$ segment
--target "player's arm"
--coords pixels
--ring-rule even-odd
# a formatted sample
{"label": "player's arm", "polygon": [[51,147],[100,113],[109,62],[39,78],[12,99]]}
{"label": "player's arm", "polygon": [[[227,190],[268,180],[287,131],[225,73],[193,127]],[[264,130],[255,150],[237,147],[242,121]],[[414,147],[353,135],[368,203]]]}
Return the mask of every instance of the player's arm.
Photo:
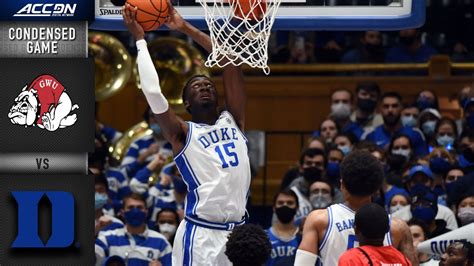
{"label": "player's arm", "polygon": [[159,83],[159,78],[148,50],[146,42],[144,39],[144,30],[138,23],[136,20],[136,16],[137,8],[134,8],[127,4],[123,8],[123,12],[122,14],[126,25],[131,33],[137,41],[137,47],[138,51],[137,60],[142,90],[152,111],[155,115],[160,126],[162,128],[164,137],[172,144],[174,154],[178,153],[183,147],[188,127],[186,123],[175,114],[173,110],[169,108],[168,102],[162,93]]}
{"label": "player's arm", "polygon": [[[239,66],[237,67],[231,64],[229,64],[224,67],[223,78],[225,93],[226,108],[232,115],[242,130],[244,129],[245,117],[246,96],[244,87],[243,76]],[[182,18],[180,14],[172,6],[170,2],[169,4],[170,8],[169,15],[166,25],[171,29],[180,31],[190,37],[207,51],[212,52],[212,44],[211,39],[209,36],[193,26]]]}
{"label": "player's arm", "polygon": [[318,255],[319,243],[320,239],[319,234],[321,228],[327,228],[327,210],[316,210],[311,212],[306,219],[303,230],[303,237],[301,242],[297,251],[294,265],[297,266],[315,265],[317,260]]}
{"label": "player's arm", "polygon": [[411,233],[409,227],[405,222],[401,220],[396,218],[392,218],[391,225],[391,233],[394,247],[406,256],[412,263],[412,265],[417,266],[419,264]]}

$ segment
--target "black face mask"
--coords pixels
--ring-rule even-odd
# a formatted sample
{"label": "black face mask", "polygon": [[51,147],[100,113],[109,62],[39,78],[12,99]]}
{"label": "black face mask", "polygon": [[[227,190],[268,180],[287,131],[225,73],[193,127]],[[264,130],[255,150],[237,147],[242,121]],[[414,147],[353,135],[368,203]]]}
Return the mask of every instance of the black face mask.
{"label": "black face mask", "polygon": [[381,44],[374,45],[374,44],[367,43],[366,45],[365,43],[365,46],[366,50],[370,53],[381,53],[383,51],[382,46]]}
{"label": "black face mask", "polygon": [[311,184],[321,179],[321,176],[322,174],[320,169],[316,167],[307,167],[309,168],[304,168],[304,170],[303,175],[308,184]]}
{"label": "black face mask", "polygon": [[389,126],[394,126],[399,122],[400,118],[400,116],[390,115],[386,115],[388,116],[383,116],[384,123]]}
{"label": "black face mask", "polygon": [[377,102],[371,99],[364,99],[358,98],[357,101],[357,107],[361,110],[365,112],[372,113],[374,112],[377,104]]}
{"label": "black face mask", "polygon": [[291,222],[296,214],[297,210],[295,208],[291,208],[287,206],[281,206],[283,207],[276,208],[275,211],[277,217],[280,222],[284,224],[287,224]]}
{"label": "black face mask", "polygon": [[410,46],[414,44],[416,42],[417,38],[416,36],[403,36],[405,37],[400,36],[399,39],[400,43],[401,43],[406,46]]}
{"label": "black face mask", "polygon": [[466,160],[472,163],[473,161],[474,163],[474,154],[473,150],[469,148],[465,148],[462,152],[462,154]]}

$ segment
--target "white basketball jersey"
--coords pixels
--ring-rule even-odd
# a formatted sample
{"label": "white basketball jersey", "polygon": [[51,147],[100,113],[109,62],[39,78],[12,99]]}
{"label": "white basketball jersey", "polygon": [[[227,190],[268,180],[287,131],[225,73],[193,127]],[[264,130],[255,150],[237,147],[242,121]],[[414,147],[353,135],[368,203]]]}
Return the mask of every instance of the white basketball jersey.
{"label": "white basketball jersey", "polygon": [[228,111],[223,111],[214,125],[199,124],[188,122],[189,128],[185,145],[182,151],[175,156],[175,162],[188,188],[185,205],[185,212],[187,217],[195,217],[216,223],[235,222],[241,221],[245,215],[246,205],[251,176],[247,145],[247,140]]}
{"label": "white basketball jersey", "polygon": [[[351,248],[360,246],[356,239],[353,227],[354,224],[355,212],[347,206],[343,204],[334,204],[327,208],[328,214],[328,226],[322,241],[319,244],[319,254],[323,265],[330,265],[328,266],[338,265],[339,257],[346,251]],[[384,241],[384,246],[392,245],[391,235],[390,237],[390,230],[386,235]]]}

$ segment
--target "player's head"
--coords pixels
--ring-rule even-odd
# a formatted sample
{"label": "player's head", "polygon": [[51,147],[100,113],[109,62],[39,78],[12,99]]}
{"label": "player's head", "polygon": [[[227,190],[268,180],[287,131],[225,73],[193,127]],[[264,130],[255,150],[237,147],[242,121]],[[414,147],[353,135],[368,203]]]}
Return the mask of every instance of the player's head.
{"label": "player's head", "polygon": [[259,226],[252,224],[247,224],[236,227],[229,236],[226,245],[226,249],[225,253],[234,266],[262,266],[269,259],[272,247],[269,238],[263,229]]}
{"label": "player's head", "polygon": [[369,244],[377,246],[379,245],[383,245],[383,241],[386,233],[388,232],[390,228],[388,215],[384,208],[379,205],[375,203],[369,203],[360,208],[355,215],[354,226],[355,233],[362,246],[363,244]]}
{"label": "player's head", "polygon": [[384,174],[382,165],[370,152],[361,150],[355,150],[347,155],[342,162],[340,168],[340,173],[342,181],[341,188],[346,199],[349,197],[369,197],[379,190],[382,185]]}
{"label": "player's head", "polygon": [[193,112],[199,112],[199,110],[213,109],[217,108],[218,104],[217,91],[214,82],[206,76],[202,75],[195,75],[188,80],[183,89],[182,98],[184,105],[186,109],[189,113],[193,114]]}
{"label": "player's head", "polygon": [[474,244],[467,241],[456,241],[449,245],[442,257],[439,265],[444,266],[470,266],[474,265]]}
{"label": "player's head", "polygon": [[142,226],[145,222],[148,212],[146,206],[146,201],[144,197],[139,194],[133,193],[123,198],[123,208],[122,212],[126,222],[126,224],[132,227],[138,227]]}

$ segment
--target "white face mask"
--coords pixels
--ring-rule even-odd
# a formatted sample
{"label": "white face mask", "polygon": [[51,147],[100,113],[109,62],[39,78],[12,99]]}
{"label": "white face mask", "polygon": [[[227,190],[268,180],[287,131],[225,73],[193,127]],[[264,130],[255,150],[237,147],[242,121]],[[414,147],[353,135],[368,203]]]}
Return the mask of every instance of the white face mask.
{"label": "white face mask", "polygon": [[410,155],[411,152],[410,149],[392,149],[392,154],[399,155],[401,155],[408,159]]}
{"label": "white face mask", "polygon": [[351,114],[351,108],[349,104],[341,103],[331,104],[331,116],[335,118],[336,120],[341,119],[347,119]]}
{"label": "white face mask", "polygon": [[173,224],[168,223],[164,223],[162,224],[158,224],[159,229],[160,233],[164,235],[165,237],[169,238],[176,232],[177,226]]}
{"label": "white face mask", "polygon": [[404,207],[403,205],[399,204],[398,204],[394,206],[390,206],[390,214],[392,214]]}
{"label": "white face mask", "polygon": [[463,208],[459,208],[458,213],[457,215],[463,225],[465,225],[474,222],[474,207],[461,207]]}

